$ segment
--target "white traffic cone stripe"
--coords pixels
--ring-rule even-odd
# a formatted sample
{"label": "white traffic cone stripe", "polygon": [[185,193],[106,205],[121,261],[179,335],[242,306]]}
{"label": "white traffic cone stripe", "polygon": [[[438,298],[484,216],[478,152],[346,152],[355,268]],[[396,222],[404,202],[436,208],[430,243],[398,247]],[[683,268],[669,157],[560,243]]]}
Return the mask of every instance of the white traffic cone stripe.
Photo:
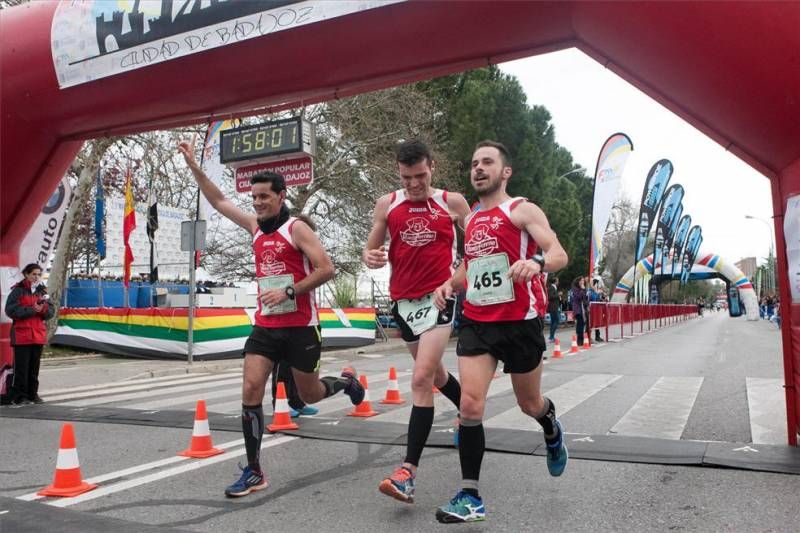
{"label": "white traffic cone stripe", "polygon": [[391,390],[399,390],[398,380],[389,380],[388,389]]}
{"label": "white traffic cone stripe", "polygon": [[364,402],[371,401],[370,398],[368,389],[365,389],[364,399],[363,400]]}
{"label": "white traffic cone stripe", "polygon": [[70,469],[79,468],[79,462],[76,448],[71,449],[59,449],[56,468],[59,469]]}
{"label": "white traffic cone stripe", "polygon": [[289,412],[289,409],[288,400],[284,398],[278,398],[280,399],[276,399],[274,412],[276,413],[283,412]]}
{"label": "white traffic cone stripe", "polygon": [[193,430],[193,436],[210,436],[210,431],[209,424],[207,419],[202,420],[195,420]]}

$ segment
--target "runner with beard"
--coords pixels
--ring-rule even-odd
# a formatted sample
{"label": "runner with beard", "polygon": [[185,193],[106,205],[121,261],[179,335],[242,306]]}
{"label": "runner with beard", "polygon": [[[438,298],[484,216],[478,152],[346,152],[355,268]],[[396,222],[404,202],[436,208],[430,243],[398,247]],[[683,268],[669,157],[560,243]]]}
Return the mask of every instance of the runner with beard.
{"label": "runner with beard", "polygon": [[[451,295],[465,286],[467,291],[457,350],[462,391],[459,452],[462,475],[462,487],[451,501],[436,511],[437,520],[444,523],[481,521],[485,519],[485,508],[477,488],[485,446],[483,419],[488,390],[499,361],[504,362],[504,372],[510,374],[517,402],[523,412],[536,420],[543,430],[547,449],[547,465],[551,476],[559,476],[564,472],[568,457],[563,428],[556,416],[554,403],[541,394],[542,355],[546,348],[542,318],[537,312],[532,280],[545,270],[557,271],[566,266],[568,258],[542,210],[523,198],[512,198],[506,192],[507,183],[513,173],[508,149],[498,142],[484,141],[477,145],[471,164],[471,182],[480,199],[480,208],[469,216],[466,220],[464,261],[453,276],[434,291],[434,305],[443,310]],[[535,254],[539,246],[543,254]]]}
{"label": "runner with beard", "polygon": [[261,442],[264,431],[263,399],[267,379],[276,363],[285,363],[290,366],[300,396],[305,403],[314,403],[343,390],[355,405],[361,403],[365,393],[353,369],[346,368],[339,377],[319,377],[321,345],[318,317],[313,293],[316,288],[334,277],[334,268],[318,237],[306,223],[290,215],[285,203],[286,189],[284,177],[267,171],[251,177],[253,207],[256,214],[245,213],[226,197],[201,169],[194,156],[194,142],[183,141],[178,147],[205,197],[219,213],[246,230],[251,235],[259,285],[258,306],[252,331],[244,347],[242,402],[242,425],[248,465],[242,469],[240,479],[226,488],[224,493],[229,497],[239,497],[268,487],[268,480],[260,465]]}

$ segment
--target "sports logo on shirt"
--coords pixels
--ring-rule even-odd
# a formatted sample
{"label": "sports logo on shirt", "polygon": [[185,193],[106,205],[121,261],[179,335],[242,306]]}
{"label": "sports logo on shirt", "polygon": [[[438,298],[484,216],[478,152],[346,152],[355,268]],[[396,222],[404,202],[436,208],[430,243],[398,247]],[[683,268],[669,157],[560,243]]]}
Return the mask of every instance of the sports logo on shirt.
{"label": "sports logo on shirt", "polygon": [[465,244],[465,251],[467,255],[475,257],[481,257],[492,253],[498,246],[497,238],[491,236],[489,232],[489,227],[484,224],[477,224],[471,232],[470,239]]}
{"label": "sports logo on shirt", "polygon": [[410,246],[415,247],[419,247],[424,246],[434,241],[436,237],[436,232],[429,229],[430,222],[424,218],[420,217],[416,217],[406,221],[407,228],[400,232],[401,240]]}
{"label": "sports logo on shirt", "polygon": [[278,260],[275,252],[271,250],[267,250],[262,253],[260,266],[262,274],[267,276],[278,275],[286,271],[286,266],[284,262]]}

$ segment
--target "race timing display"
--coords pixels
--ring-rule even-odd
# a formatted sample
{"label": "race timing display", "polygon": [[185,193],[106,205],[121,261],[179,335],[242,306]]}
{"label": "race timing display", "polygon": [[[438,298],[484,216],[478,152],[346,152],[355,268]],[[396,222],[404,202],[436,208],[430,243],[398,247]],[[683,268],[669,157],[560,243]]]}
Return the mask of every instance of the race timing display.
{"label": "race timing display", "polygon": [[298,116],[259,124],[220,131],[220,163],[236,166],[255,160],[269,160],[304,154],[313,156],[315,151],[315,135],[313,125]]}

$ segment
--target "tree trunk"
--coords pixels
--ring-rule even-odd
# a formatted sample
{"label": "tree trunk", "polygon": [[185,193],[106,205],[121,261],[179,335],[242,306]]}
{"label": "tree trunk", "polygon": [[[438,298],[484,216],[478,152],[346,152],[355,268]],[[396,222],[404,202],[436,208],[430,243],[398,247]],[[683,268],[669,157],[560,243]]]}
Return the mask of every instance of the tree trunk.
{"label": "tree trunk", "polygon": [[73,190],[72,200],[68,209],[54,259],[48,282],[48,291],[51,296],[50,304],[55,306],[55,314],[54,319],[48,322],[48,340],[52,337],[57,327],[61,298],[65,284],[68,251],[72,240],[74,227],[76,218],[88,195],[91,194],[99,164],[107,149],[113,144],[114,140],[105,138],[93,140],[88,143],[90,151],[85,157],[77,184]]}

